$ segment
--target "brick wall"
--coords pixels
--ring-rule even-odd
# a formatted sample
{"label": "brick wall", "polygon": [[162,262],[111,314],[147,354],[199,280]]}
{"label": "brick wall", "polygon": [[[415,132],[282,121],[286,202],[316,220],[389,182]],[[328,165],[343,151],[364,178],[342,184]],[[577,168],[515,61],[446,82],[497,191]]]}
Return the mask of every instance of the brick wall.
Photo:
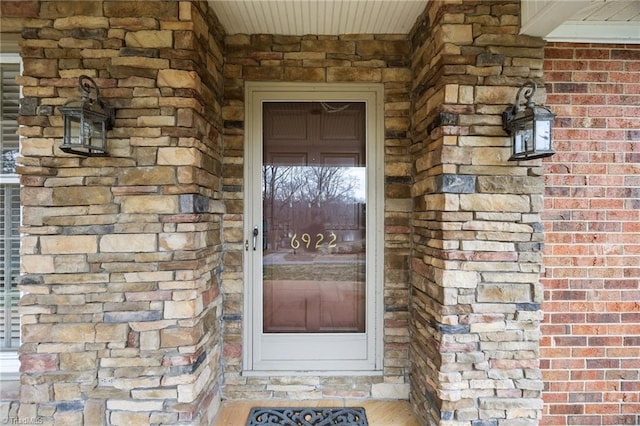
{"label": "brick wall", "polygon": [[640,418],[640,239],[640,47],[636,45],[586,45],[550,43],[545,49],[545,75],[548,91],[547,102],[558,115],[554,136],[557,154],[544,162],[546,191],[544,219],[546,236],[544,254],[545,274],[544,321],[541,354],[545,385],[543,424],[572,425],[639,424]]}
{"label": "brick wall", "polygon": [[[409,113],[410,72],[408,66],[409,41],[403,35],[302,36],[262,35],[229,35],[225,41],[225,104],[223,108],[225,149],[223,189],[227,207],[224,223],[224,233],[226,245],[224,279],[224,396],[230,398],[294,398],[353,397],[406,398],[408,391],[408,296],[408,259],[410,243],[410,208]],[[242,265],[243,235],[243,198],[244,83],[248,81],[282,81],[326,83],[378,83],[384,86],[385,120],[385,141],[375,141],[384,144],[385,195],[384,300],[384,344],[383,375],[367,377],[249,377],[241,375],[243,350],[242,343],[243,305]]]}
{"label": "brick wall", "polygon": [[[24,71],[18,82],[24,87],[20,119],[22,140],[20,166],[23,212],[20,290],[24,292],[21,302],[22,327],[20,408],[15,414],[18,419],[40,419],[47,424],[208,424],[218,408],[220,373],[221,298],[219,287],[222,202],[220,198],[221,122],[219,102],[222,92],[222,33],[206,2],[53,1],[49,2],[12,2],[10,8],[3,8],[3,22],[21,30]],[[88,159],[59,151],[63,130],[59,107],[79,94],[77,78],[81,73],[94,77],[104,98],[116,108],[116,123],[108,138],[109,157]]]}
{"label": "brick wall", "polygon": [[508,424],[535,425],[542,409],[542,384],[538,361],[542,292],[540,284],[542,230],[541,217],[543,184],[539,162],[509,163],[509,138],[503,133],[501,115],[506,105],[513,102],[517,90],[527,78],[542,79],[544,41],[519,35],[519,2],[484,1],[430,2],[412,33],[413,104],[412,121],[414,180],[411,322],[411,397],[413,407],[425,424],[466,424],[483,425]]}

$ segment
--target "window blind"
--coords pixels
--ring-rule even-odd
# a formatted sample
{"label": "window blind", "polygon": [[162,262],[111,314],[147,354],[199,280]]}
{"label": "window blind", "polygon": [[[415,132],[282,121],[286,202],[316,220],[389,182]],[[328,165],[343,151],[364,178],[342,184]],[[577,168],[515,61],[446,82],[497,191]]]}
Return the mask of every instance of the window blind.
{"label": "window blind", "polygon": [[18,184],[1,184],[0,189],[0,209],[2,213],[0,217],[0,228],[3,232],[0,238],[0,278],[2,285],[0,296],[0,349],[17,349],[19,345],[20,331],[20,324],[18,310],[19,293],[16,284],[16,279],[19,273],[19,255],[20,241],[18,228],[20,223],[20,193]]}

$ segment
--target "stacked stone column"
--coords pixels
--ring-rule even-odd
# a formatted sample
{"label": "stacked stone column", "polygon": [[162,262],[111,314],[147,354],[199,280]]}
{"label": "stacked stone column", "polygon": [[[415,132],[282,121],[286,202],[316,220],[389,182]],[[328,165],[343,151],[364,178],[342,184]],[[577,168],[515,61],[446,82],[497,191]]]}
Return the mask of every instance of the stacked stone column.
{"label": "stacked stone column", "polygon": [[544,41],[519,35],[519,2],[489,1],[430,1],[425,12],[412,31],[413,119],[414,196],[411,314],[411,397],[414,408],[425,424],[461,425],[536,424],[542,408],[538,345],[542,294],[538,279],[541,266],[542,227],[540,221],[543,184],[537,161],[518,164],[506,161],[510,154],[509,138],[503,133],[501,114],[507,105],[514,102],[517,89],[529,78],[541,83]]}
{"label": "stacked stone column", "polygon": [[[37,17],[24,22],[21,47],[25,70],[20,80],[24,95],[20,118],[22,141],[20,166],[23,212],[21,303],[22,325],[20,418],[40,418],[47,424],[208,424],[216,410],[219,397],[221,298],[219,288],[221,256],[220,222],[223,209],[219,194],[221,166],[220,108],[222,55],[220,27],[204,2],[44,1],[36,3]],[[83,73],[95,79],[105,100],[116,108],[115,127],[108,135],[108,158],[87,158],[61,153],[62,119],[58,108],[71,98],[80,96],[76,78]]]}

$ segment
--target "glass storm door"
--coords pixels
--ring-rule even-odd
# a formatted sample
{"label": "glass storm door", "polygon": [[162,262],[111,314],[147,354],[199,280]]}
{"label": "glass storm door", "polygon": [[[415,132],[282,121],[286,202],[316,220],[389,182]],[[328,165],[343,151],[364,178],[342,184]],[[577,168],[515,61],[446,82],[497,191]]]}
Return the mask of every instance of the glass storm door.
{"label": "glass storm door", "polygon": [[375,312],[375,284],[369,271],[373,257],[367,252],[376,245],[368,242],[368,207],[367,102],[360,100],[343,101],[295,100],[293,101],[260,101],[261,143],[253,146],[252,209],[247,250],[252,268],[248,285],[252,288],[249,307],[253,315],[250,366],[252,370],[305,371],[375,370]]}

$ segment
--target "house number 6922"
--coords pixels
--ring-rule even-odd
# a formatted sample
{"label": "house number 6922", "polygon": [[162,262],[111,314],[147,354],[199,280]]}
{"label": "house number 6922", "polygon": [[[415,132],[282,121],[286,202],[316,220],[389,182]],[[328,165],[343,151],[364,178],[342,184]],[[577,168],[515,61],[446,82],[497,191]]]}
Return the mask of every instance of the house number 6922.
{"label": "house number 6922", "polygon": [[[297,233],[292,236],[290,243],[291,248],[295,250],[301,247],[302,243],[307,249],[313,246],[317,249],[321,247],[324,242],[325,244],[325,235],[321,233],[318,233],[314,236],[307,233],[301,234],[299,238]],[[328,236],[326,244],[330,248],[336,247],[335,241],[337,240],[337,235],[332,231]]]}

